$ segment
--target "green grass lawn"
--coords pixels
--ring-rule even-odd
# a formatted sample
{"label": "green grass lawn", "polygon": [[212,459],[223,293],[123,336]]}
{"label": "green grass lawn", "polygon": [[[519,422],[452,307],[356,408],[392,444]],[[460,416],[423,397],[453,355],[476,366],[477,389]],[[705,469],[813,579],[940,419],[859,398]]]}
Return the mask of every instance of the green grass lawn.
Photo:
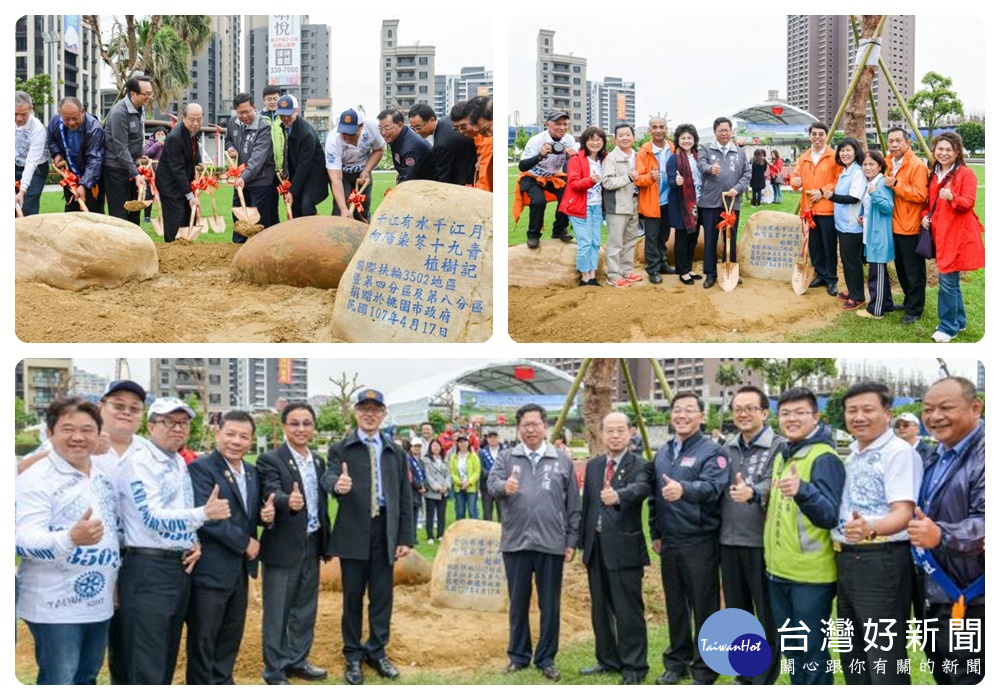
{"label": "green grass lawn", "polygon": [[[216,243],[232,241],[232,209],[233,187],[226,185],[221,185],[215,193],[215,198],[218,214],[223,217],[227,226],[223,233],[210,232],[201,234],[196,242]],[[375,172],[372,196],[371,211],[375,211],[381,202],[387,189],[395,184],[395,171],[389,172]],[[57,191],[47,191],[42,194],[40,205],[40,213],[54,213],[64,211],[64,203],[61,190]],[[200,196],[202,215],[212,216],[211,195],[203,192]],[[318,206],[319,215],[330,215],[333,205],[332,194]],[[163,241],[154,231],[151,224],[142,220],[141,227],[153,241]],[[279,219],[285,222],[286,216],[284,204],[279,200]],[[145,209],[148,214],[152,209]],[[153,208],[158,208],[155,204]]]}
{"label": "green grass lawn", "polygon": [[[900,326],[901,314],[890,314],[882,321],[873,321],[861,318],[851,313],[840,314],[832,324],[824,328],[800,334],[794,334],[775,340],[792,342],[882,343],[927,342],[937,326],[937,292],[935,287],[928,289],[924,314],[921,320],[909,327]],[[983,337],[985,330],[985,269],[962,274],[962,292],[968,319],[967,329],[951,342],[976,342]],[[508,245],[525,244],[528,214],[526,208],[516,227],[512,215],[508,219]],[[975,210],[985,227],[985,170],[985,165],[972,165],[981,186],[976,202]],[[759,210],[793,213],[799,195],[785,190],[781,204],[764,205]],[[513,207],[515,183],[519,174],[516,165],[510,165],[508,175],[508,206]],[[554,204],[546,208],[543,235],[550,235],[556,211]],[[757,211],[744,202],[742,211],[744,216]],[[605,226],[602,235],[602,243],[606,241],[607,231]],[[890,265],[890,275],[895,282],[895,272]],[[896,299],[902,301],[896,284]]]}

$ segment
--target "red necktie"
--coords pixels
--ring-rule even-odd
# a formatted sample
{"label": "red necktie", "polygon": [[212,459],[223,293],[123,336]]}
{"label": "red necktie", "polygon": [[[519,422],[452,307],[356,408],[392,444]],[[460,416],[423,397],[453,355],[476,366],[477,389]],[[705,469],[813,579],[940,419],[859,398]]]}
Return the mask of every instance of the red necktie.
{"label": "red necktie", "polygon": [[604,480],[605,486],[609,486],[613,476],[616,465],[615,460],[609,458],[607,465],[605,473]]}

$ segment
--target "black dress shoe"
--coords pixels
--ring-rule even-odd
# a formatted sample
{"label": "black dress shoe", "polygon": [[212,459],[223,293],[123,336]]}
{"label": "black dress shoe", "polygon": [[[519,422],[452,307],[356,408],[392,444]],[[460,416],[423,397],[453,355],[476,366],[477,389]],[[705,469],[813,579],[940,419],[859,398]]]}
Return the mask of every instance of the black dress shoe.
{"label": "black dress shoe", "polygon": [[676,269],[670,265],[664,264],[660,266],[659,273],[666,275],[671,275],[676,274]]}
{"label": "black dress shoe", "polygon": [[584,286],[588,286],[588,282],[583,280],[581,280],[578,282],[578,286],[580,287]]}
{"label": "black dress shoe", "polygon": [[713,287],[716,282],[716,278],[712,276],[705,277],[703,284],[703,288],[707,289]]}
{"label": "black dress shoe", "polygon": [[682,283],[686,285],[694,285],[695,281],[693,277],[693,276],[686,279],[682,277],[679,278]]}
{"label": "black dress shoe", "polygon": [[553,664],[542,669],[542,675],[547,679],[551,681],[555,682],[560,680],[561,676],[559,672]]}
{"label": "black dress shoe", "polygon": [[661,284],[663,280],[660,273],[656,272],[653,272],[648,275],[650,283],[655,284]]}
{"label": "black dress shoe", "polygon": [[579,675],[584,676],[590,676],[594,675],[616,673],[615,670],[600,663],[580,669]]}
{"label": "black dress shoe", "polygon": [[522,671],[528,667],[525,665],[521,665],[510,662],[501,672],[505,674],[509,674],[516,673]]}
{"label": "black dress shoe", "polygon": [[539,248],[540,244],[539,239],[533,238],[528,238],[526,244],[529,249],[535,249]]}
{"label": "black dress shoe", "polygon": [[625,685],[640,685],[644,683],[645,679],[645,675],[637,674],[633,672],[624,672],[620,684]]}
{"label": "black dress shoe", "polygon": [[920,320],[922,317],[909,314],[905,314],[901,321],[901,325],[910,325]]}
{"label": "black dress shoe", "polygon": [[575,240],[573,236],[567,232],[563,232],[557,235],[555,234],[551,237],[555,240],[559,240],[565,243],[571,243]]}
{"label": "black dress shoe", "polygon": [[836,297],[838,293],[838,287],[835,282],[827,285],[827,291],[830,296]]}
{"label": "black dress shoe", "polygon": [[366,659],[365,661],[380,677],[392,680],[399,679],[400,673],[387,657],[382,657],[378,659]]}
{"label": "black dress shoe", "polygon": [[316,681],[325,680],[328,676],[327,670],[307,662],[299,666],[285,668],[286,675],[310,681]]}
{"label": "black dress shoe", "polygon": [[363,675],[360,662],[356,661],[347,661],[345,667],[345,672],[344,676],[345,682],[349,685],[359,685],[363,684]]}
{"label": "black dress shoe", "polygon": [[687,674],[680,674],[668,670],[656,679],[656,684],[661,685],[677,685],[682,679],[687,677]]}
{"label": "black dress shoe", "polygon": [[588,286],[600,286],[599,282],[597,281],[596,277],[592,278],[587,282]]}
{"label": "black dress shoe", "polygon": [[825,282],[819,277],[815,277],[808,286],[810,288],[817,288],[821,287],[826,286],[826,282]]}
{"label": "black dress shoe", "polygon": [[265,679],[265,683],[268,685],[290,685],[289,681],[285,678],[274,678],[272,679]]}
{"label": "black dress shoe", "polygon": [[702,275],[692,273],[690,276],[692,280],[700,280],[703,278]]}

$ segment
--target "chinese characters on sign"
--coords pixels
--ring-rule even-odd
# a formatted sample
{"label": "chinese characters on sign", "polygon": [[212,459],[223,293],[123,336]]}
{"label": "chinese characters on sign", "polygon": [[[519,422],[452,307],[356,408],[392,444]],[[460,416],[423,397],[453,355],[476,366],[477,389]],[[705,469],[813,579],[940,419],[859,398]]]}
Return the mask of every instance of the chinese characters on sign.
{"label": "chinese characters on sign", "polygon": [[299,15],[270,15],[268,31],[269,56],[268,67],[268,85],[293,86],[301,84],[301,58],[300,49],[301,31]]}
{"label": "chinese characters on sign", "polygon": [[797,216],[779,212],[759,212],[750,216],[740,235],[738,245],[738,261],[741,267],[741,274],[754,278],[787,281],[791,279],[792,271],[801,254],[802,235],[800,222]]}

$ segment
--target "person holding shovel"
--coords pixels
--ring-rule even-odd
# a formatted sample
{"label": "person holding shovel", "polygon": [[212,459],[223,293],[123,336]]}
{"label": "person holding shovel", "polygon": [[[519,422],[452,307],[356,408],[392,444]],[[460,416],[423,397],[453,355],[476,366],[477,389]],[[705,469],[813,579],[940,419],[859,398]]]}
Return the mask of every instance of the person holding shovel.
{"label": "person holding shovel", "polygon": [[125,208],[125,202],[137,199],[138,187],[145,187],[145,180],[138,170],[137,162],[143,154],[144,139],[144,106],[152,99],[153,91],[150,78],[143,75],[135,75],[126,82],[126,94],[109,112],[105,121],[106,152],[103,166],[105,187],[109,216],[129,220],[139,226],[140,220],[139,211],[130,211]]}
{"label": "person holding shovel", "polygon": [[61,99],[58,106],[58,112],[49,123],[47,137],[47,146],[55,167],[65,173],[63,187],[66,211],[80,211],[80,201],[90,212],[103,213],[104,203],[104,193],[101,180],[105,148],[105,134],[98,119],[85,111],[81,102],[75,96]]}
{"label": "person holding shovel", "polygon": [[[235,120],[230,119],[226,132],[225,143],[228,158],[242,168],[233,183],[235,188],[243,188],[245,206],[257,208],[262,223],[277,220],[277,201],[273,187],[275,165],[272,142],[270,136],[270,124],[257,112],[252,94],[243,92],[234,97]],[[242,206],[238,194],[234,191],[233,205],[234,209],[234,224],[237,218],[235,209]],[[233,231],[232,238],[233,243],[244,243],[248,238]]]}
{"label": "person holding shovel", "polygon": [[834,150],[827,145],[826,140],[829,129],[824,123],[816,122],[809,127],[809,137],[812,147],[800,156],[791,177],[791,185],[794,191],[801,191],[801,213],[809,212],[816,229],[809,237],[808,244],[810,259],[817,275],[808,286],[813,288],[826,286],[828,295],[836,297],[839,292],[837,285],[837,234],[834,220],[833,203],[823,197],[823,192],[836,187],[840,170]]}
{"label": "person holding shovel", "polygon": [[180,228],[190,226],[200,208],[199,198],[192,190],[191,184],[195,177],[195,164],[199,160],[198,137],[203,119],[203,109],[198,103],[189,103],[182,109],[182,118],[170,133],[165,140],[160,162],[156,172],[160,202],[164,217],[164,242],[174,241]]}
{"label": "person holding shovel", "polygon": [[701,147],[697,164],[702,177],[702,187],[698,203],[698,208],[705,238],[704,255],[704,288],[710,288],[715,285],[717,277],[717,249],[719,233],[718,225],[724,213],[724,197],[732,200],[732,212],[735,216],[734,224],[729,230],[728,260],[736,262],[736,241],[739,224],[740,203],[743,193],[748,190],[751,176],[751,166],[744,151],[732,142],[732,121],[726,117],[718,117],[713,124],[713,130],[716,138],[716,142]]}
{"label": "person holding shovel", "polygon": [[284,155],[284,167],[289,183],[288,191],[284,193],[286,206],[290,208],[291,218],[316,215],[318,205],[326,199],[329,193],[329,183],[325,169],[325,157],[322,145],[314,128],[301,117],[296,97],[287,94],[281,96],[278,101],[276,111],[285,130]]}
{"label": "person holding shovel", "polygon": [[[336,132],[328,134],[325,144],[326,167],[334,199],[332,214],[367,223],[370,213],[373,185],[372,173],[382,158],[387,146],[379,131],[377,122],[361,120],[356,110],[348,109],[341,113]],[[351,214],[349,198],[355,190],[365,199]]]}

